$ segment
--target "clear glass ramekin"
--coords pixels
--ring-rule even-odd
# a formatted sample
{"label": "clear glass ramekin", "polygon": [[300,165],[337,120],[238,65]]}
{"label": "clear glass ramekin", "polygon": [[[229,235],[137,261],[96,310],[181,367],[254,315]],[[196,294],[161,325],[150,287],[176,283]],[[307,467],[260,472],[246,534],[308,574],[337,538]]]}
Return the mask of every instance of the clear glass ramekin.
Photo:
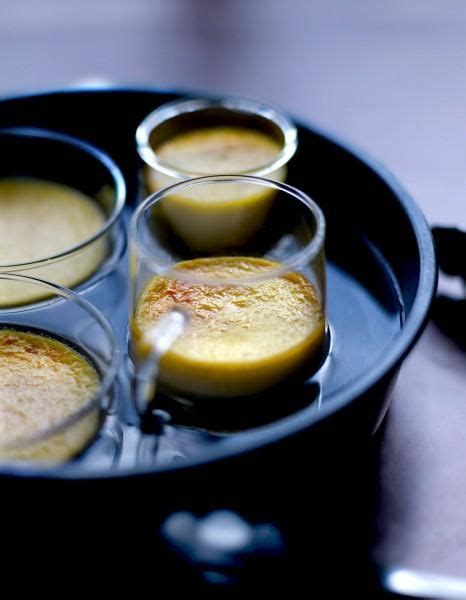
{"label": "clear glass ramekin", "polygon": [[[0,254],[0,272],[16,272],[50,281],[66,287],[85,291],[104,279],[113,269],[124,253],[126,242],[125,232],[119,220],[125,203],[126,190],[123,177],[118,167],[105,153],[82,141],[60,133],[37,129],[15,128],[0,130],[0,152],[2,156],[0,167],[0,179],[35,179],[67,186],[82,193],[95,202],[104,215],[104,221],[95,233],[77,244],[66,247],[52,255],[44,256],[37,252],[25,260],[14,262],[2,260]],[[44,289],[29,290],[34,296],[22,294],[18,286],[18,295],[8,297],[0,285],[0,308],[4,307],[38,302],[44,298]],[[45,222],[38,222],[37,227],[49,228],[46,232],[51,236],[59,234]]]}
{"label": "clear glass ramekin", "polygon": [[239,127],[266,135],[277,143],[278,148],[276,154],[264,163],[240,170],[240,174],[263,177],[282,182],[286,180],[287,164],[297,149],[297,129],[288,117],[275,109],[256,101],[235,98],[206,99],[179,100],[162,105],[147,116],[139,126],[136,132],[136,143],[138,152],[145,164],[143,174],[145,186],[150,194],[181,180],[202,176],[225,174],[230,172],[213,172],[208,169],[180,170],[160,157],[157,151],[159,145],[179,134],[198,129],[217,127]]}
{"label": "clear glass ramekin", "polygon": [[[61,286],[23,275],[10,273],[0,273],[0,282],[4,288],[11,287],[11,293],[17,293],[17,288],[47,297],[46,301],[37,306],[26,305],[0,309],[0,332],[5,330],[43,337],[62,344],[78,353],[83,360],[92,367],[98,382],[97,391],[79,405],[73,408],[70,403],[66,404],[66,386],[63,387],[63,406],[55,407],[52,416],[42,416],[47,409],[47,398],[37,393],[37,409],[34,389],[38,389],[39,379],[34,379],[34,369],[32,365],[27,379],[14,380],[14,371],[8,363],[8,354],[4,351],[0,357],[4,362],[3,367],[8,370],[8,383],[0,382],[0,463],[23,462],[42,465],[59,463],[72,459],[89,447],[96,438],[115,394],[114,387],[118,368],[119,350],[112,329],[102,314],[90,303],[80,295]],[[16,415],[21,416],[22,411],[26,411],[27,427],[20,425],[21,433],[15,434],[7,424]],[[37,410],[41,421],[36,428],[28,408]],[[24,406],[20,400],[26,396],[23,390],[27,390],[28,402]],[[28,354],[23,354],[21,360],[27,360]],[[39,362],[39,369],[46,368]]]}
{"label": "clear glass ramekin", "polygon": [[[307,378],[319,362],[327,333],[324,241],[325,237],[325,220],[320,208],[304,192],[283,183],[250,176],[229,175],[198,178],[176,184],[150,196],[138,208],[133,217],[130,232],[131,267],[130,312],[131,349],[137,373],[139,363],[143,371],[151,361],[160,363],[151,370],[157,378],[157,387],[176,397],[190,399],[244,397],[262,393],[289,378]],[[187,239],[183,213],[173,213],[170,208],[174,201],[197,203],[199,195],[209,198],[211,213],[210,227],[205,228],[206,213],[203,206],[198,220],[190,220]],[[203,251],[191,243],[196,236],[211,236]],[[242,209],[244,218],[239,229],[230,211],[236,207]],[[268,200],[267,210],[258,215],[255,204],[262,204],[266,192]],[[174,316],[172,324],[166,317]]]}

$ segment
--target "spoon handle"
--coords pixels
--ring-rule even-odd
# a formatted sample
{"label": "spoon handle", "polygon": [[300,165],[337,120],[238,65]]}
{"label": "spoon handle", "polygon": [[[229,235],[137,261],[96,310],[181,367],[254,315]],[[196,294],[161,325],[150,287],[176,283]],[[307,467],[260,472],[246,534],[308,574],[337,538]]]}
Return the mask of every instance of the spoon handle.
{"label": "spoon handle", "polygon": [[140,425],[141,435],[137,449],[136,456],[136,464],[152,464],[158,449],[158,439],[169,416],[162,411],[157,410],[155,399],[161,359],[183,332],[188,320],[186,314],[176,308],[163,315],[144,335],[143,342],[150,349],[143,358],[135,361],[133,383],[133,399],[136,410],[140,418]]}
{"label": "spoon handle", "polygon": [[182,311],[178,309],[173,309],[158,319],[156,323],[145,332],[143,338],[143,343],[150,349],[144,357],[135,361],[134,386],[134,399],[136,410],[141,417],[150,409],[154,400],[159,372],[161,358],[173,345],[178,338],[183,332],[188,321],[187,315]]}

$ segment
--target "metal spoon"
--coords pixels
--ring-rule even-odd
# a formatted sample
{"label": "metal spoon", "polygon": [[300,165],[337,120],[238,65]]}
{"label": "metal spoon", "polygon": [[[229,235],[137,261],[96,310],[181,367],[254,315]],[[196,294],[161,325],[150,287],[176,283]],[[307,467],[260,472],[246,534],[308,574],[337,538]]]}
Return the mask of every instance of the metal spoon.
{"label": "metal spoon", "polygon": [[150,349],[146,356],[135,363],[134,385],[133,390],[135,407],[140,417],[142,435],[138,445],[137,454],[137,461],[145,464],[152,461],[157,450],[158,443],[157,438],[163,426],[169,419],[169,415],[162,411],[158,411],[154,403],[161,358],[169,350],[185,329],[189,319],[188,315],[180,309],[174,309],[164,315],[143,334],[143,341]]}

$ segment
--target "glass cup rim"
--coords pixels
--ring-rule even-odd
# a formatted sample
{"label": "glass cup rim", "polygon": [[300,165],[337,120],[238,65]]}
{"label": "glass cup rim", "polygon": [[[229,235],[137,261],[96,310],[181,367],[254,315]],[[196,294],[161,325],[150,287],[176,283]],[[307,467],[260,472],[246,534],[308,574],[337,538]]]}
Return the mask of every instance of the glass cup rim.
{"label": "glass cup rim", "polygon": [[[34,443],[38,443],[65,431],[101,405],[102,400],[109,392],[117,376],[120,352],[117,340],[110,324],[101,312],[94,305],[77,293],[61,285],[38,278],[19,274],[0,271],[0,280],[6,280],[17,281],[21,283],[28,283],[48,288],[59,297],[57,301],[70,299],[75,302],[95,319],[103,330],[112,348],[110,363],[101,379],[98,391],[82,406],[78,410],[48,427],[39,430],[30,435],[22,437],[6,444],[0,444],[0,448],[6,450],[17,449]],[[17,312],[26,312],[31,309],[26,306],[0,308],[0,322],[3,313],[10,314]]]}
{"label": "glass cup rim", "polygon": [[172,270],[172,264],[164,265],[149,252],[139,238],[139,224],[145,213],[166,196],[184,188],[206,184],[237,183],[247,183],[276,189],[294,197],[303,204],[312,214],[316,223],[316,229],[312,240],[303,248],[285,260],[280,261],[279,267],[265,271],[261,274],[228,279],[228,285],[239,285],[248,284],[282,276],[291,271],[295,271],[310,263],[324,248],[326,226],[324,214],[316,202],[299,189],[284,183],[259,177],[247,175],[212,175],[182,181],[174,184],[150,195],[138,206],[131,219],[129,230],[129,235],[131,242],[145,262],[156,272],[166,267],[164,272],[172,275],[181,280],[202,283],[209,285],[225,284],[225,280],[220,280]]}
{"label": "glass cup rim", "polygon": [[165,121],[176,117],[180,115],[215,108],[223,108],[230,111],[258,116],[273,123],[281,132],[283,136],[283,146],[274,159],[258,168],[242,171],[244,175],[259,176],[265,176],[275,171],[287,163],[295,153],[297,148],[297,128],[287,116],[278,110],[260,102],[241,98],[227,97],[225,98],[209,98],[185,99],[177,100],[161,105],[144,118],[136,130],[136,145],[140,157],[147,165],[163,173],[176,179],[190,179],[208,175],[207,173],[182,171],[173,167],[160,158],[150,144],[150,137],[155,128]]}
{"label": "glass cup rim", "polygon": [[39,138],[56,141],[68,145],[76,147],[91,156],[107,168],[115,183],[115,202],[111,212],[103,224],[92,236],[73,246],[56,254],[24,262],[0,264],[0,272],[27,270],[49,265],[72,256],[91,245],[106,234],[118,220],[125,205],[126,197],[126,186],[124,178],[118,166],[106,153],[94,146],[78,138],[50,130],[35,128],[17,127],[19,128],[0,128],[0,137],[4,135]]}

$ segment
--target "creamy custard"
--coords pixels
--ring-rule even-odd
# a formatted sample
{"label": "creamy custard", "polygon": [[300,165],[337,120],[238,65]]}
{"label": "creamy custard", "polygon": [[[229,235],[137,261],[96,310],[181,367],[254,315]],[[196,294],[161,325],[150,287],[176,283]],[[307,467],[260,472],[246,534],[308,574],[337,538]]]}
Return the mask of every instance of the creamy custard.
{"label": "creamy custard", "polygon": [[[105,215],[96,202],[79,191],[57,183],[34,179],[6,178],[0,180],[0,265],[26,263],[62,253],[92,237],[105,223]],[[107,247],[105,240],[99,239],[76,254],[42,267],[20,272],[60,284],[66,287],[73,287],[85,280],[95,272],[106,257]],[[0,280],[0,306],[29,302],[39,299],[43,291],[33,292],[31,286],[23,286],[19,284],[5,283]]]}
{"label": "creamy custard", "polygon": [[[269,260],[245,257],[222,257],[197,259],[179,263],[172,272],[180,274],[180,278],[156,276],[147,283],[137,302],[131,330],[138,346],[142,347],[143,334],[163,314],[175,307],[185,309],[191,317],[187,330],[161,359],[160,383],[172,390],[190,395],[221,397],[231,397],[258,393],[276,384],[306,364],[322,345],[325,333],[325,320],[320,301],[312,284],[301,274],[294,272],[246,285],[228,285],[228,280],[263,274],[281,265]],[[189,280],[189,276],[213,278],[222,282],[214,287]]]}
{"label": "creamy custard", "polygon": [[[239,246],[245,243],[264,223],[276,192],[271,188],[241,183],[207,185],[179,191],[164,198],[161,203],[161,209],[178,236],[193,249],[199,251],[211,251],[224,247]],[[266,166],[276,158],[282,147],[277,141],[263,133],[240,127],[211,127],[178,134],[157,147],[156,152],[160,160],[174,169],[192,176],[248,173]],[[154,192],[175,183],[175,179],[149,167],[146,172],[146,180],[149,191]],[[281,167],[266,177],[283,182],[286,175],[286,167]]]}
{"label": "creamy custard", "polygon": [[59,462],[73,457],[90,441],[97,431],[99,420],[97,407],[78,422],[64,431],[38,442],[21,443],[15,446],[18,441],[31,438],[74,414],[90,401],[99,389],[100,379],[94,367],[80,354],[69,346],[55,339],[38,334],[11,329],[0,329],[0,460],[15,459]]}
{"label": "creamy custard", "polygon": [[211,127],[182,133],[163,143],[157,149],[157,153],[161,160],[175,169],[201,175],[206,173],[215,174],[240,173],[263,167],[273,160],[281,149],[281,145],[272,138],[261,132],[241,127]]}

